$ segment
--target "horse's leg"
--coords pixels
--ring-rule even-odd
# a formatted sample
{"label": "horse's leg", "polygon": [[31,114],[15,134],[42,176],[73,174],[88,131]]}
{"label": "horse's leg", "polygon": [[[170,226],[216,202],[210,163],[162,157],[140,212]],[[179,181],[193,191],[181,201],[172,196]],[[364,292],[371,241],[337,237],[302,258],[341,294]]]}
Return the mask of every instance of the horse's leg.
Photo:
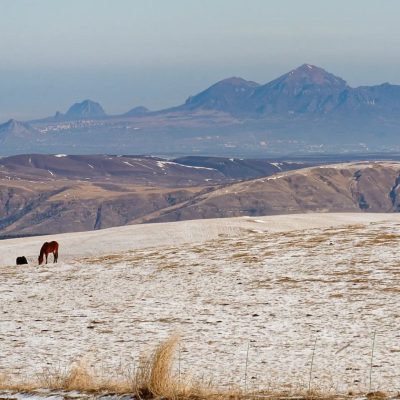
{"label": "horse's leg", "polygon": [[54,263],[57,263],[58,259],[58,252],[56,251],[53,253],[54,257]]}
{"label": "horse's leg", "polygon": [[48,262],[48,253],[45,253],[46,261],[46,265]]}

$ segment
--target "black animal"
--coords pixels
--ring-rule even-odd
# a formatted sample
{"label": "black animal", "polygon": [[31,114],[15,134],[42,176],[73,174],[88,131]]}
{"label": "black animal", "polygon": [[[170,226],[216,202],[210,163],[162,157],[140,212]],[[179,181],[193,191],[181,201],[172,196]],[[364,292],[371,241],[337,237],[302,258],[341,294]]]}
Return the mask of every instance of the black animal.
{"label": "black animal", "polygon": [[28,264],[28,262],[25,256],[19,256],[21,257],[17,257],[16,262],[17,265],[23,265]]}

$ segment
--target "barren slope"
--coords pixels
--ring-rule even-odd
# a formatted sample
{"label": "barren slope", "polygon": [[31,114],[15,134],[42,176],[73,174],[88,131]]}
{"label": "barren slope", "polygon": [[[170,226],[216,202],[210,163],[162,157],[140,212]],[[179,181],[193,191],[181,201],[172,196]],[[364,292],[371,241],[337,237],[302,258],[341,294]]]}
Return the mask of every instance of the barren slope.
{"label": "barren slope", "polygon": [[3,236],[9,236],[91,230],[132,223],[137,219],[155,211],[188,200],[200,192],[210,190],[213,186],[229,180],[217,170],[209,168],[187,166],[157,158],[149,157],[95,155],[91,156],[69,156],[61,155],[22,155],[0,159],[0,231]]}
{"label": "barren slope", "polygon": [[136,219],[144,216],[154,211],[168,207],[173,204],[186,201],[207,188],[201,187],[167,188],[115,183],[99,182],[71,181],[58,180],[53,182],[5,181],[0,181],[0,202],[2,209],[0,220],[0,229],[3,237],[37,234],[84,231],[123,225],[134,223]]}
{"label": "barren slope", "polygon": [[162,211],[151,216],[147,221],[171,221],[198,218],[206,218],[227,217],[247,215],[265,215],[289,213],[316,212],[395,212],[399,210],[399,202],[400,162],[361,162],[306,168],[295,171],[284,172],[268,177],[236,183],[218,189],[198,197],[184,206]]}
{"label": "barren slope", "polygon": [[12,157],[0,160],[0,232],[2,237],[67,232],[84,231],[136,223],[174,221],[193,219],[314,212],[395,212],[399,210],[400,162],[374,162],[339,164],[288,171],[248,181],[233,181],[232,176],[251,174],[270,173],[281,168],[298,168],[300,164],[280,164],[254,160],[250,162],[222,160],[199,160],[206,165],[214,164],[215,168],[195,165],[185,165],[152,157],[82,156],[44,156],[33,155]]}

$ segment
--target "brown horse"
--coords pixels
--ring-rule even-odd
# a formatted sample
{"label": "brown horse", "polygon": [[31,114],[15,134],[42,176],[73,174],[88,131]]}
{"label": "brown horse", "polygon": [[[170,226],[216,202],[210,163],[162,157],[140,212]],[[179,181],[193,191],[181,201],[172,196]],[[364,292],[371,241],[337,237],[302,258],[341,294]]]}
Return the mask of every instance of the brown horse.
{"label": "brown horse", "polygon": [[50,242],[46,242],[42,245],[38,259],[39,266],[43,263],[43,259],[45,255],[46,261],[46,265],[48,261],[48,257],[49,253],[53,253],[54,259],[54,263],[57,263],[58,257],[58,250],[59,246],[57,242],[56,241],[52,241]]}

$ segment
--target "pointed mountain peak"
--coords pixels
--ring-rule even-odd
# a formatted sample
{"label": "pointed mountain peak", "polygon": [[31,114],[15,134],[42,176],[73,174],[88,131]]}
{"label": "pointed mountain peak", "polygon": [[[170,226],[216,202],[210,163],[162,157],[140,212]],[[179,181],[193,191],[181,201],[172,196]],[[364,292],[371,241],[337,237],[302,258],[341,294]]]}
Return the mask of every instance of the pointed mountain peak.
{"label": "pointed mountain peak", "polygon": [[321,71],[325,71],[322,68],[311,64],[307,64],[305,63],[295,69],[296,70],[313,71],[319,70]]}
{"label": "pointed mountain peak", "polygon": [[345,86],[348,84],[343,79],[332,74],[328,72],[322,68],[314,65],[308,64],[304,64],[294,69],[277,79],[280,80],[285,80],[289,82],[291,81],[300,83],[305,84],[326,85],[331,86]]}
{"label": "pointed mountain peak", "polygon": [[289,114],[319,113],[324,114],[329,112],[337,107],[341,100],[343,93],[349,89],[346,82],[342,79],[328,72],[322,68],[309,64],[304,64],[257,89],[251,99],[252,103],[251,107],[260,114],[272,114],[276,113],[285,115]]}
{"label": "pointed mountain peak", "polygon": [[14,119],[11,119],[6,122],[0,125],[0,143],[3,144],[15,140],[29,140],[36,136],[37,131],[29,126],[29,125]]}
{"label": "pointed mountain peak", "polygon": [[80,103],[76,103],[71,106],[65,115],[66,118],[71,119],[79,119],[96,118],[105,117],[106,113],[100,104],[89,99],[87,99]]}
{"label": "pointed mountain peak", "polygon": [[4,131],[6,130],[11,131],[17,129],[29,129],[28,125],[27,125],[22,122],[18,121],[14,119],[11,119],[6,122],[0,125],[0,131]]}

